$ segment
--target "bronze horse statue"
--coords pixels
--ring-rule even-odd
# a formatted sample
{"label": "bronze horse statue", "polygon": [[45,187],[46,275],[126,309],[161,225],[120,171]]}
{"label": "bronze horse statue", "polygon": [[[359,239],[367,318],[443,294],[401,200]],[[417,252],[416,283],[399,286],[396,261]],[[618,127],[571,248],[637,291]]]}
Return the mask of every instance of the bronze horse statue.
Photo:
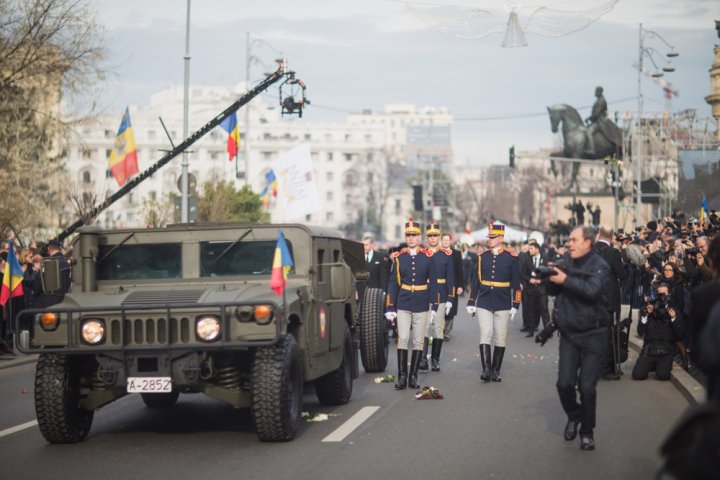
{"label": "bronze horse statue", "polygon": [[[557,133],[561,123],[564,146],[562,151],[551,153],[551,156],[558,157],[593,160],[602,159],[615,156],[618,160],[622,158],[622,132],[611,120],[605,118],[601,120],[593,136],[594,149],[590,148],[588,138],[589,127],[584,124],[581,117],[575,108],[565,104],[558,104],[548,108],[551,124],[552,133]],[[580,163],[575,162],[572,169],[571,186],[575,184]]]}

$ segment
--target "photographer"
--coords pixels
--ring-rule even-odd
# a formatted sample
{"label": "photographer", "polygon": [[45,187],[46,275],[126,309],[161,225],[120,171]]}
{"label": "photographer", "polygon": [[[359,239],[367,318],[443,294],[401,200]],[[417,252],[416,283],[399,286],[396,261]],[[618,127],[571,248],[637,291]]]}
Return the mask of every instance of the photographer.
{"label": "photographer", "polygon": [[[555,267],[555,274],[549,277],[548,293],[557,295],[553,319],[550,325],[538,334],[536,342],[543,344],[550,338],[556,328],[560,330],[559,368],[557,388],[562,406],[568,417],[564,433],[565,440],[570,441],[576,438],[580,426],[581,450],[593,450],[595,445],[593,433],[596,422],[596,386],[607,357],[609,313],[607,294],[609,278],[609,266],[593,249],[595,233],[591,227],[576,227],[569,237],[569,254],[564,257],[562,264]],[[576,399],[579,390],[580,402]]]}
{"label": "photographer", "polygon": [[685,249],[684,264],[685,269],[689,281],[693,287],[700,285],[712,279],[712,272],[706,261],[708,253],[708,248],[709,242],[708,238],[704,236],[700,236],[695,241],[695,246],[690,248]]}
{"label": "photographer", "polygon": [[646,380],[650,371],[655,371],[657,380],[669,381],[675,352],[675,342],[682,339],[683,331],[682,320],[680,310],[671,302],[669,287],[666,283],[659,283],[654,301],[650,303],[643,309],[642,316],[637,329],[638,335],[644,338],[643,348],[632,372],[632,379],[637,380]]}

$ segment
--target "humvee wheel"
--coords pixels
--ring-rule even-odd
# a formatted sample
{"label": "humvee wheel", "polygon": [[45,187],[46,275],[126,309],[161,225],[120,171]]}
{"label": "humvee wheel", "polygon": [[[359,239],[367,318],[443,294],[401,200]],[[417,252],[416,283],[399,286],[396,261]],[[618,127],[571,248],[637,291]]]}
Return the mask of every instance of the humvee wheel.
{"label": "humvee wheel", "polygon": [[169,408],[175,405],[179,396],[179,391],[173,390],[172,392],[166,393],[141,393],[142,400],[148,408]]}
{"label": "humvee wheel", "polygon": [[343,349],[343,359],[339,367],[335,370],[315,380],[315,388],[318,399],[322,405],[338,405],[347,403],[352,395],[353,379],[353,350],[351,334],[347,327],[345,331]]}
{"label": "humvee wheel", "polygon": [[80,395],[79,375],[73,369],[72,361],[67,355],[43,354],[39,357],[36,369],[35,386],[35,406],[38,425],[43,436],[49,443],[76,443],[82,441],[89,433],[95,411],[82,409],[79,405]]}
{"label": "humvee wheel", "polygon": [[299,351],[296,341],[292,335],[286,335],[274,346],[257,348],[255,352],[252,369],[252,415],[258,437],[262,441],[268,441],[275,442],[292,440],[297,432],[301,418],[303,387],[303,371],[300,359]]}
{"label": "humvee wheel", "polygon": [[381,372],[385,371],[388,361],[389,342],[386,319],[384,315],[384,292],[380,289],[366,287],[361,305],[359,318],[360,350],[363,367],[366,372]]}

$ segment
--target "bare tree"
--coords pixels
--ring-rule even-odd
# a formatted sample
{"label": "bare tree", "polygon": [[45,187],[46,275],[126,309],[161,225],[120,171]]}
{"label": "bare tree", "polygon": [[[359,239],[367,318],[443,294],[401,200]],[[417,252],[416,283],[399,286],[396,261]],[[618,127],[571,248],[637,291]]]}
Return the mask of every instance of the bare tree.
{"label": "bare tree", "polygon": [[146,225],[153,228],[158,228],[163,227],[174,220],[174,200],[175,194],[170,193],[163,201],[147,198],[143,200],[141,214]]}
{"label": "bare tree", "polygon": [[89,93],[105,75],[101,62],[105,52],[101,30],[85,0],[0,0],[0,189],[3,193],[3,199],[0,203],[0,235],[4,235],[12,226],[17,232],[47,217],[47,206],[59,201],[62,191],[57,175],[61,168],[62,147],[61,138],[70,137],[69,124],[60,119],[60,100],[72,108],[69,118],[78,118],[80,112],[86,112],[84,99],[90,98]]}
{"label": "bare tree", "polygon": [[106,187],[91,185],[81,185],[77,182],[71,181],[67,181],[67,188],[64,192],[64,199],[71,207],[77,219],[82,219],[83,223],[87,225],[92,224],[95,219],[92,213],[94,209],[105,201],[110,196],[110,192]]}

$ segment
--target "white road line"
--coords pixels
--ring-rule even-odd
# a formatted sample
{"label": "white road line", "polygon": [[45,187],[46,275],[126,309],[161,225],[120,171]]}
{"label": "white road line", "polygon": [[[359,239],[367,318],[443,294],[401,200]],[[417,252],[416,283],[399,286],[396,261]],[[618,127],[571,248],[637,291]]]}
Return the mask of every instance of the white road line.
{"label": "white road line", "polygon": [[370,406],[362,408],[354,415],[333,432],[324,438],[321,442],[341,442],[380,408],[379,406]]}
{"label": "white road line", "polygon": [[18,432],[35,426],[38,424],[37,420],[32,420],[34,421],[27,422],[23,424],[0,431],[0,438],[13,434]]}

